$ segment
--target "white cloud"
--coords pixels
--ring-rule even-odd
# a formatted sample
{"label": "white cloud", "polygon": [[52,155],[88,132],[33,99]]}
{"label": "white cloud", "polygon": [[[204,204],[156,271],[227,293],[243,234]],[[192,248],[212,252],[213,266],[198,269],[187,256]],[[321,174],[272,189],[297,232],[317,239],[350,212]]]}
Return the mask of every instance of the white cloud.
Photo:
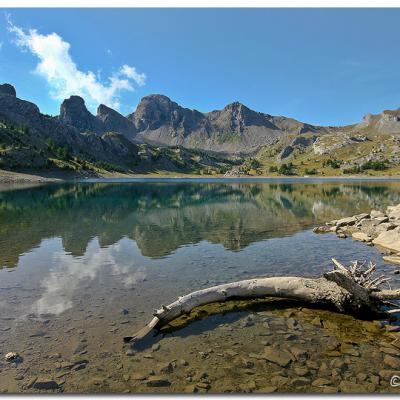
{"label": "white cloud", "polygon": [[128,78],[132,79],[140,86],[141,86],[145,85],[146,75],[143,73],[138,73],[135,68],[125,64],[120,69],[120,73]]}
{"label": "white cloud", "polygon": [[51,33],[46,35],[40,34],[36,29],[31,29],[27,32],[13,23],[7,15],[8,25],[8,30],[15,35],[15,43],[24,51],[28,50],[40,60],[36,66],[35,73],[45,78],[51,89],[50,94],[54,99],[62,100],[72,95],[79,95],[83,97],[90,108],[95,108],[100,102],[114,108],[118,109],[120,105],[119,98],[120,92],[124,90],[130,91],[134,91],[136,85],[141,86],[145,84],[146,79],[146,75],[142,73],[137,73],[136,69],[128,65],[124,65],[116,72],[107,78],[106,82],[100,80],[98,76],[91,71],[81,71],[73,60],[70,54],[70,44],[56,33]]}

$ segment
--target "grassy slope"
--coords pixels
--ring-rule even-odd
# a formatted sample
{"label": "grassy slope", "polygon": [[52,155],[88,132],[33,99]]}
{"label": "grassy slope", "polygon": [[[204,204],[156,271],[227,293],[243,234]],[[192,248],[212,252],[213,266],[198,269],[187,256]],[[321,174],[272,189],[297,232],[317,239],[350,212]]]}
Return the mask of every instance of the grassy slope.
{"label": "grassy slope", "polygon": [[[261,162],[260,170],[261,174],[273,175],[279,175],[277,172],[273,173],[269,172],[272,166],[278,167],[284,163],[294,163],[296,174],[300,176],[311,175],[310,171],[315,170],[317,176],[345,176],[342,169],[364,164],[369,157],[379,161],[390,160],[387,164],[388,168],[383,170],[378,170],[368,169],[362,172],[361,175],[375,176],[396,175],[400,175],[400,165],[396,158],[400,153],[400,146],[395,135],[385,134],[378,134],[371,130],[366,129],[360,130],[356,133],[349,133],[353,127],[348,127],[332,134],[326,135],[321,138],[322,142],[328,146],[333,146],[344,142],[345,146],[335,148],[327,154],[316,154],[313,149],[313,146],[309,146],[303,149],[295,149],[291,156],[282,160],[279,159],[279,155],[283,148],[290,143],[293,137],[284,139],[273,146],[261,149],[255,157]],[[352,141],[349,143],[345,143],[347,138],[359,135],[363,135],[368,139],[363,142]],[[333,168],[325,163],[329,160],[335,159],[341,163],[341,168]]]}
{"label": "grassy slope", "polygon": [[33,172],[44,175],[48,175],[55,172],[67,174],[73,173],[90,176],[90,175],[107,176],[139,174],[175,174],[214,175],[223,173],[239,162],[222,156],[218,156],[202,151],[184,149],[179,147],[161,148],[144,144],[137,146],[137,151],[132,157],[136,160],[130,164],[124,163],[107,163],[94,161],[82,155],[77,156],[63,148],[57,147],[52,143],[32,135],[26,127],[18,127],[0,122],[0,168],[18,172]]}
{"label": "grassy slope", "polygon": [[[56,177],[67,179],[74,176],[101,176],[110,177],[140,175],[151,176],[181,176],[222,175],[226,171],[240,164],[243,160],[234,160],[210,154],[204,151],[190,150],[177,147],[163,148],[147,145],[138,145],[135,165],[112,165],[65,154],[45,141],[30,134],[28,129],[0,123],[0,168],[20,172],[33,172],[37,175]],[[283,148],[291,143],[295,136],[284,137],[275,145],[262,148],[255,157],[259,165],[255,168],[249,159],[244,161],[246,171],[249,175],[260,176],[281,176],[276,172],[270,172],[270,167],[278,167],[284,163],[294,163],[296,176],[313,175],[309,172],[314,171],[316,176],[349,176],[343,174],[343,169],[356,165],[361,165],[372,155],[374,160],[389,160],[387,169],[378,171],[371,169],[363,171],[361,175],[374,176],[400,175],[400,163],[396,156],[400,154],[400,136],[385,134],[378,134],[369,128],[354,130],[354,126],[348,126],[320,138],[325,146],[336,147],[327,154],[316,154],[312,145],[302,149],[297,149],[286,159],[280,160],[279,155]],[[333,159],[340,161],[342,168],[333,168],[325,163]],[[357,135],[364,135],[368,140],[360,142],[348,140]],[[302,136],[312,136],[310,133]]]}

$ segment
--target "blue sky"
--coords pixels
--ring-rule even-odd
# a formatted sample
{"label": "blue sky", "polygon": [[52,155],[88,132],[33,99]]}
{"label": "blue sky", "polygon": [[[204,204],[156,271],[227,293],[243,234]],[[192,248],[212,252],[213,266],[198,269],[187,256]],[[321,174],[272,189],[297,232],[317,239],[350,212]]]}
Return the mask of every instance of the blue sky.
{"label": "blue sky", "polygon": [[328,125],[340,125],[359,121],[368,112],[376,113],[400,107],[400,9],[2,9],[0,16],[0,81],[9,82],[16,86],[18,96],[36,103],[44,113],[57,115],[62,96],[78,91],[85,99],[93,113],[100,100],[116,107],[124,114],[133,112],[142,96],[152,93],[162,93],[184,106],[205,112],[221,108],[232,101],[239,101],[256,110],[276,115],[285,115],[310,123]]}

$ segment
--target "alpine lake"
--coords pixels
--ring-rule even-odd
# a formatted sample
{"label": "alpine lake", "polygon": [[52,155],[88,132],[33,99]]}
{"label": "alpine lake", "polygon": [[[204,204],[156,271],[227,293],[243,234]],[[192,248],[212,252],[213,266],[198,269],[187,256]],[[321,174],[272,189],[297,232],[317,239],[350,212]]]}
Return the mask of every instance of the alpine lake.
{"label": "alpine lake", "polygon": [[[351,239],[340,239],[334,234],[316,235],[311,229],[328,221],[400,203],[400,181],[289,179],[284,180],[252,179],[138,179],[134,180],[102,180],[33,186],[1,186],[0,194],[0,391],[11,393],[61,392],[68,393],[198,393],[248,392],[399,393],[400,388],[389,385],[392,376],[400,373],[400,348],[392,344],[400,334],[387,326],[396,327],[396,321],[362,320],[330,310],[283,300],[230,301],[197,308],[191,314],[174,321],[136,348],[123,343],[123,338],[142,328],[152,317],[153,310],[193,291],[215,285],[254,277],[285,276],[317,277],[332,269],[332,256],[347,265],[353,260],[376,262],[378,272],[392,277],[391,287],[400,287],[400,275],[395,274],[396,266],[385,263],[379,250]],[[4,360],[8,352],[18,352],[18,358],[11,362]],[[265,358],[266,351],[275,356],[273,362]]]}

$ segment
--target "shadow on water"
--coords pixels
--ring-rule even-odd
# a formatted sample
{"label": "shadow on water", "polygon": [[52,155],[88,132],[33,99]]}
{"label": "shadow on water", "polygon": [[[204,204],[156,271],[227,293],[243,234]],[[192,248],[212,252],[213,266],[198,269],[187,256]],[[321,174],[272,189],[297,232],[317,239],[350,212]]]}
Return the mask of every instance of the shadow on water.
{"label": "shadow on water", "polygon": [[[177,318],[159,329],[155,329],[147,336],[138,342],[134,343],[133,348],[138,351],[144,351],[160,341],[166,337],[171,336],[183,338],[191,336],[197,336],[203,333],[214,330],[223,324],[233,324],[254,313],[264,313],[282,315],[285,310],[290,309],[301,310],[303,307],[312,312],[325,311],[329,311],[333,317],[341,314],[331,307],[322,305],[314,305],[294,300],[267,298],[262,299],[246,300],[230,300],[226,302],[210,304],[193,309],[190,313]],[[384,317],[384,314],[373,314],[369,313],[368,315],[358,315],[356,318],[360,321],[371,321],[375,319]]]}

